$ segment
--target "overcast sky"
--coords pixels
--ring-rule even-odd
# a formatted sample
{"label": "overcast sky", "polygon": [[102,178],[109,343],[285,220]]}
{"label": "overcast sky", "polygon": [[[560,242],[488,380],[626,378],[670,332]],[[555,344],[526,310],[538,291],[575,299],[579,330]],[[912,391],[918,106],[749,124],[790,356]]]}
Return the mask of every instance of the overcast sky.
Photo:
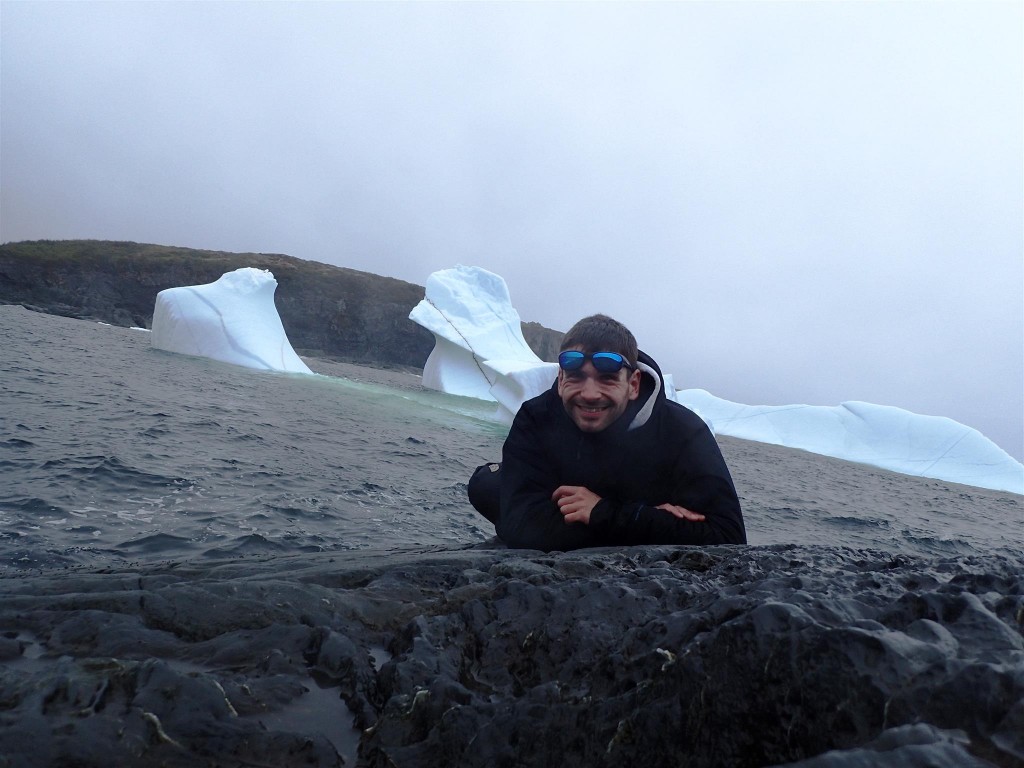
{"label": "overcast sky", "polygon": [[234,251],[278,252],[424,283],[431,272],[459,264],[482,266],[505,277],[520,316],[563,331],[584,314],[603,311],[624,321],[679,385],[747,404],[871,402],[952,418],[979,429],[1018,459],[1024,456],[1024,8],[1021,2],[393,3],[186,3],[10,2],[0,2],[0,240],[98,238]]}

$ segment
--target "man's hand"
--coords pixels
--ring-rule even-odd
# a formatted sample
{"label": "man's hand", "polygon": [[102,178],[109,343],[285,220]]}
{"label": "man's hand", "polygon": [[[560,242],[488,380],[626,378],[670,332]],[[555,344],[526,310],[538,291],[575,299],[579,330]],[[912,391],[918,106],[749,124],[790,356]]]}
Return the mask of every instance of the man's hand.
{"label": "man's hand", "polygon": [[593,507],[602,499],[584,486],[559,486],[552,495],[552,499],[557,505],[559,512],[563,514],[566,524],[580,522],[588,524]]}
{"label": "man's hand", "polygon": [[705,520],[705,516],[687,509],[681,506],[665,503],[655,507],[669,512],[678,518],[695,522],[700,522]]}

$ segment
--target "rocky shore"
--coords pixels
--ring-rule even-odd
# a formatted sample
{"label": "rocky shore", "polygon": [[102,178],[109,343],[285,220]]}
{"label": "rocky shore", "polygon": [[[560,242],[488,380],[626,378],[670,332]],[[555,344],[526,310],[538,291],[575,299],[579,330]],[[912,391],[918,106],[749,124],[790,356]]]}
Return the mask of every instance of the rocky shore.
{"label": "rocky shore", "polygon": [[[302,355],[315,355],[358,364],[421,370],[433,346],[433,335],[407,318],[411,310],[424,296],[424,287],[400,280],[277,254],[230,253],[127,242],[77,240],[73,241],[32,241],[0,245],[0,303],[17,304],[46,313],[101,321],[121,326],[150,328],[157,292],[166,288],[211,283],[227,272],[244,266],[271,270],[278,282],[276,305],[293,348]],[[535,323],[523,323],[524,338],[542,359],[555,360],[562,334]]]}
{"label": "rocky shore", "polygon": [[458,551],[356,552],[16,575],[0,578],[0,765],[7,766],[473,766],[769,766],[1018,766],[1024,763],[1024,559],[959,557],[936,561],[842,548],[791,546],[596,550],[554,555],[509,551],[493,543]]}

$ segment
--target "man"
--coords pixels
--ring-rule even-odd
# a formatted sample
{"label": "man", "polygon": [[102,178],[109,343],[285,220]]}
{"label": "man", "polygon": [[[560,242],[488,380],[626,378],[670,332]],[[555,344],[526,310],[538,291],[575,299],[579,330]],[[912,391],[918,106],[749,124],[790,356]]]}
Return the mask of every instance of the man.
{"label": "man", "polygon": [[715,438],[702,420],[688,409],[666,398],[661,371],[652,359],[638,350],[634,336],[624,325],[602,314],[580,320],[563,338],[559,374],[551,389],[521,405],[504,445],[501,465],[484,465],[475,472],[469,486],[470,502],[494,523],[498,536],[511,547],[549,551],[613,545],[746,543],[745,529],[736,490]]}

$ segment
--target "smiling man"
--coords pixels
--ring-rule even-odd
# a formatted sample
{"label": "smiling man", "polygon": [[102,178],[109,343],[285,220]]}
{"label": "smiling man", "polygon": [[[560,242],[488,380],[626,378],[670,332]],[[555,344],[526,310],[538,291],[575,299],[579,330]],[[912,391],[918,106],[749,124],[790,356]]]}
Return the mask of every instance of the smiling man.
{"label": "smiling man", "polygon": [[550,390],[522,404],[504,444],[501,464],[484,465],[475,472],[468,488],[472,504],[495,524],[497,535],[511,547],[551,551],[610,545],[747,543],[737,492],[716,440],[702,420],[688,409],[666,398],[663,377],[655,361],[638,350],[634,336],[624,325],[604,315],[593,315],[578,322],[563,338],[558,377]]}

